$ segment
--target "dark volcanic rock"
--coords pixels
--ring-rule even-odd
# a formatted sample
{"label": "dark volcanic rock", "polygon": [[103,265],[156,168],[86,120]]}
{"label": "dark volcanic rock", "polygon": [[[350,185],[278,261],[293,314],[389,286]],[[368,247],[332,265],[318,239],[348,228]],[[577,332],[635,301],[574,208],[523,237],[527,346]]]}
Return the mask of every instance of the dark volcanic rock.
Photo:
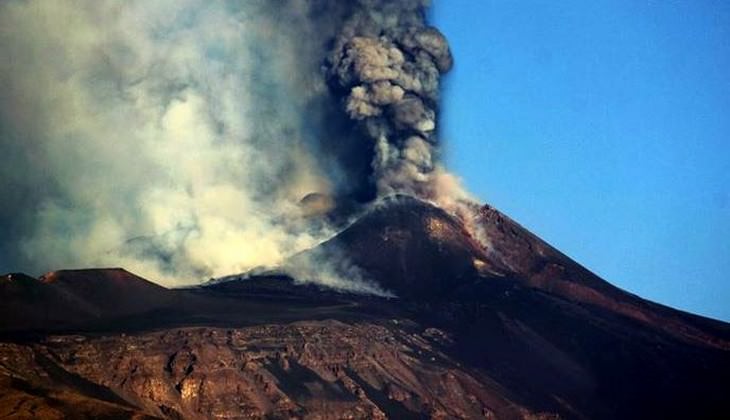
{"label": "dark volcanic rock", "polygon": [[657,305],[615,288],[490,207],[475,208],[475,219],[466,221],[479,241],[464,228],[462,221],[425,202],[398,196],[367,213],[336,237],[307,254],[344,255],[384,288],[397,292],[399,299],[353,295],[324,289],[283,276],[260,276],[184,290],[167,290],[121,270],[66,271],[44,276],[43,281],[16,274],[0,278],[1,330],[5,332],[0,341],[0,417],[238,418],[711,418],[729,410],[730,327],[726,324]]}
{"label": "dark volcanic rock", "polygon": [[407,196],[395,196],[385,200],[334,238],[308,253],[313,255],[344,254],[356,266],[364,270],[370,279],[374,280],[386,289],[395,292],[399,297],[417,299],[440,299],[446,297],[461,285],[472,282],[489,264],[482,248],[468,233],[459,221],[439,208]]}
{"label": "dark volcanic rock", "polygon": [[121,269],[93,269],[89,270],[64,270],[48,273],[38,279],[22,274],[9,274],[0,278],[0,292],[4,302],[0,313],[4,315],[0,321],[0,330],[33,330],[73,328],[99,321],[106,323],[113,319],[147,312],[164,307],[169,307],[176,298],[169,290]]}
{"label": "dark volcanic rock", "polygon": [[75,297],[79,300],[86,303],[88,311],[97,317],[115,317],[146,312],[169,304],[172,296],[169,290],[120,268],[107,269],[63,270],[48,273],[40,277],[41,282]]}
{"label": "dark volcanic rock", "polygon": [[700,344],[730,350],[730,325],[679,311],[646,300],[617,288],[599,277],[543,241],[495,209],[489,206],[483,206],[478,213],[476,223],[481,229],[480,233],[488,239],[487,249],[488,259],[499,266],[506,267],[510,277],[526,287],[542,291],[570,302],[595,307],[633,319],[641,323],[648,324],[676,337]]}
{"label": "dark volcanic rock", "polygon": [[89,313],[85,309],[85,303],[57,287],[50,287],[36,279],[21,273],[13,273],[0,277],[0,331],[13,330],[31,330],[50,325],[57,326],[65,326],[89,317]]}

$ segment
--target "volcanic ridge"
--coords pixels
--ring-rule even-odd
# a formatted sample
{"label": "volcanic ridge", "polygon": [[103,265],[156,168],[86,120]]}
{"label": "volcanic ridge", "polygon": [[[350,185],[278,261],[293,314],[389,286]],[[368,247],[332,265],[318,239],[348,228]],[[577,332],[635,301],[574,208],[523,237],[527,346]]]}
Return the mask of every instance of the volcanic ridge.
{"label": "volcanic ridge", "polygon": [[19,418],[642,418],[712,418],[729,409],[730,325],[652,303],[610,285],[490,206],[474,207],[471,219],[458,218],[429,203],[405,196],[393,196],[378,203],[335,237],[291,259],[290,264],[338,252],[380,289],[391,292],[387,297],[353,293],[305,282],[284,273],[250,275],[183,289],[166,289],[122,269],[62,270],[34,278],[20,273],[0,276],[0,417]]}

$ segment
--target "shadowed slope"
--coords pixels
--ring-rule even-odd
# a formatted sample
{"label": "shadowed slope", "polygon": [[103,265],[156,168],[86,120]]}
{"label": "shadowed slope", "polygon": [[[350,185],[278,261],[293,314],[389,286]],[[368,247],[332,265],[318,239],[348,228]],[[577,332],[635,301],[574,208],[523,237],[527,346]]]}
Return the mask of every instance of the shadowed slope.
{"label": "shadowed slope", "polygon": [[86,304],[74,296],[68,294],[58,288],[48,287],[36,279],[21,273],[12,273],[0,277],[0,331],[7,330],[29,330],[36,329],[45,325],[65,325],[76,322],[89,316],[88,312],[85,308]]}
{"label": "shadowed slope", "polygon": [[39,277],[41,282],[74,296],[84,302],[88,303],[88,310],[97,317],[110,317],[126,315],[148,311],[158,307],[165,306],[170,302],[172,296],[169,290],[120,268],[113,268],[109,269],[62,270],[51,272]]}
{"label": "shadowed slope", "polygon": [[475,218],[470,221],[475,228],[479,241],[467,232],[460,220],[431,204],[406,196],[395,196],[386,199],[334,238],[308,253],[345,255],[383,288],[394,291],[401,298],[432,301],[464,301],[482,297],[475,289],[488,289],[496,284],[516,285],[541,291],[577,304],[592,306],[630,318],[686,340],[724,349],[730,349],[730,329],[727,324],[679,311],[647,301],[614,286],[589,271],[490,206],[474,207]]}
{"label": "shadowed slope", "polygon": [[171,291],[121,269],[89,269],[87,270],[61,270],[45,274],[38,279],[22,274],[9,274],[0,278],[0,295],[4,302],[0,311],[4,316],[0,320],[0,330],[28,330],[71,328],[98,320],[107,322],[115,318],[142,313],[170,305],[175,296]]}
{"label": "shadowed slope", "polygon": [[[92,412],[127,412],[166,418],[207,418],[213,413],[221,416],[354,418],[495,417],[500,418],[710,418],[730,408],[726,398],[730,376],[729,325],[679,311],[646,301],[610,285],[491,207],[474,207],[475,241],[458,218],[424,202],[403,196],[386,199],[332,239],[296,258],[342,256],[380,286],[396,293],[399,299],[347,294],[277,275],[243,278],[185,290],[166,290],[122,270],[80,270],[51,273],[39,281],[19,274],[0,278],[0,297],[19,311],[4,329],[27,330],[28,318],[50,330],[72,324],[79,335],[8,335],[0,347],[0,390],[9,397],[0,401],[0,409],[31,406],[71,408],[82,399]],[[68,319],[32,318],[46,302],[59,314],[68,309]]]}
{"label": "shadowed slope", "polygon": [[422,322],[440,326],[456,335],[454,348],[469,365],[480,368],[512,392],[517,401],[539,411],[556,412],[564,416],[603,418],[657,416],[706,416],[729,407],[724,397],[730,375],[729,324],[678,311],[643,299],[612,286],[489,206],[476,209],[476,217],[472,222],[485,245],[475,242],[457,219],[425,202],[398,196],[370,212],[323,247],[335,247],[349,257],[383,287],[393,290],[401,297],[413,301]]}
{"label": "shadowed slope", "polygon": [[680,311],[648,301],[618,288],[602,279],[537,237],[509,218],[490,206],[486,205],[479,209],[476,223],[483,236],[487,238],[487,249],[488,259],[507,268],[513,277],[526,286],[547,292],[573,302],[594,306],[632,318],[643,323],[648,324],[684,339],[727,350],[730,349],[730,325],[699,316]]}
{"label": "shadowed slope", "polygon": [[316,248],[306,252],[316,260],[319,256],[343,254],[356,266],[364,270],[370,278],[387,290],[391,290],[402,298],[431,300],[448,297],[458,286],[472,282],[481,273],[491,273],[486,256],[478,243],[472,239],[460,222],[441,209],[407,196],[394,196],[384,200],[335,237]]}

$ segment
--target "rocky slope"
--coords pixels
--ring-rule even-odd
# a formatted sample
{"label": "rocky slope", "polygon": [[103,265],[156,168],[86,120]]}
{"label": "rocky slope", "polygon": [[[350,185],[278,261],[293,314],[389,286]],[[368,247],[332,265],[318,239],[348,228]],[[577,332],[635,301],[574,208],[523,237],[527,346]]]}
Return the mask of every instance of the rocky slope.
{"label": "rocky slope", "polygon": [[183,290],[167,290],[121,270],[65,271],[35,279],[18,274],[0,277],[0,333],[0,417],[21,418],[620,418],[713,418],[729,409],[730,331],[729,325],[657,305],[611,286],[489,206],[481,207],[467,223],[478,227],[476,237],[469,236],[461,221],[428,204],[398,196],[368,212],[338,236],[298,258],[344,255],[373,281],[398,295],[398,299],[344,294],[282,276],[263,276]]}
{"label": "rocky slope", "polygon": [[448,334],[433,328],[421,331],[413,325],[400,326],[398,319],[385,323],[346,323],[334,320],[276,324],[236,329],[214,328],[183,328],[139,335],[88,337],[81,335],[51,336],[31,345],[0,344],[0,359],[14,359],[12,364],[3,363],[3,373],[17,382],[0,400],[5,415],[33,414],[33,406],[43,407],[44,417],[89,414],[71,403],[83,397],[96,403],[91,405],[96,411],[116,409],[118,415],[143,415],[172,418],[322,418],[413,418],[422,415],[438,418],[476,418],[492,414],[501,417],[518,417],[529,412],[506,399],[497,384],[482,380],[440,350],[441,343],[450,341]]}

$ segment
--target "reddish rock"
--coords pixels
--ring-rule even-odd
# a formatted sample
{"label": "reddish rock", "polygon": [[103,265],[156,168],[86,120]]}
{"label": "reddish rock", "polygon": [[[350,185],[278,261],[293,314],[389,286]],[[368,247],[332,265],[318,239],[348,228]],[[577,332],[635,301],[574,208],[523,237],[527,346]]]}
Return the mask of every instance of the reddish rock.
{"label": "reddish rock", "polygon": [[475,208],[474,219],[458,219],[426,203],[400,196],[369,212],[335,238],[308,253],[343,254],[381,287],[395,292],[399,299],[347,294],[273,275],[209,285],[200,288],[167,290],[120,269],[59,271],[37,280],[17,273],[0,278],[0,417],[33,418],[424,418],[709,418],[730,409],[727,398],[730,373],[730,325],[679,311],[641,299],[610,285],[490,207]]}

